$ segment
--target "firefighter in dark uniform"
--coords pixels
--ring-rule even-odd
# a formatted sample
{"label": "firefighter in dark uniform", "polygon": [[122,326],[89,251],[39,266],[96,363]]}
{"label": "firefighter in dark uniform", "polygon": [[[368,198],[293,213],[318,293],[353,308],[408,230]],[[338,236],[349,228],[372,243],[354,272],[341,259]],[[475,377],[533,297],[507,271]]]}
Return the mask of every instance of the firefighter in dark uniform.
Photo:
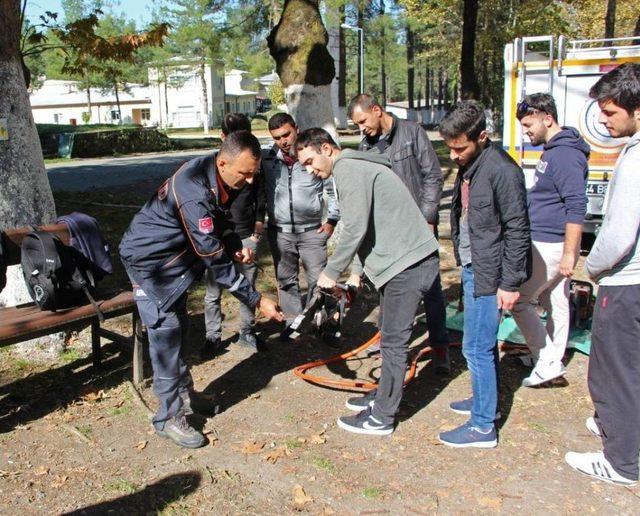
{"label": "firefighter in dark uniform", "polygon": [[148,331],[154,390],[160,403],[152,422],[158,435],[168,438],[183,447],[196,448],[206,444],[204,436],[187,424],[185,417],[196,409],[191,375],[181,356],[182,341],[188,322],[186,308],[187,288],[208,269],[218,284],[226,288],[241,301],[258,309],[266,317],[282,322],[283,317],[276,303],[255,291],[248,280],[234,268],[232,260],[248,263],[253,259],[252,251],[242,248],[242,242],[234,232],[225,203],[234,191],[251,182],[259,167],[261,154],[258,140],[247,131],[238,131],[228,136],[218,153],[194,159],[186,163],[166,181],[135,216],[120,244],[120,255],[134,287],[134,295],[141,318]]}

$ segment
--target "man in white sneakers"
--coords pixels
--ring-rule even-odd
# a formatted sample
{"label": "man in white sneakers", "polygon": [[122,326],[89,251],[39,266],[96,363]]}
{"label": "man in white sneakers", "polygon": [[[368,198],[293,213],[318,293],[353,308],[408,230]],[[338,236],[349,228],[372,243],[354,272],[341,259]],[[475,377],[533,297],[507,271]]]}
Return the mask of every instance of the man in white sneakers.
{"label": "man in white sneakers", "polygon": [[602,438],[603,451],[595,453],[568,452],[564,458],[571,467],[594,478],[619,485],[629,486],[637,483],[639,470],[640,432],[640,247],[639,243],[640,223],[640,64],[626,63],[606,74],[591,88],[590,96],[597,101],[601,110],[599,120],[614,138],[630,137],[618,158],[605,200],[605,219],[585,265],[586,271],[599,285],[592,327],[592,338],[588,377],[588,384],[595,411],[594,417],[587,420],[587,427]]}
{"label": "man in white sneakers", "polygon": [[[586,186],[590,148],[575,128],[558,125],[556,104],[553,97],[546,93],[536,93],[525,97],[518,105],[516,115],[533,146],[544,144],[544,151],[536,167],[533,185],[527,193],[532,245],[532,275],[520,288],[520,296],[512,312],[531,352],[526,358],[534,368],[529,377],[524,379],[523,386],[534,387],[564,375],[565,371],[562,361],[568,340],[570,320],[569,300],[570,280],[579,256],[582,227],[587,205]],[[532,302],[536,298],[547,314],[546,326],[541,320]]]}

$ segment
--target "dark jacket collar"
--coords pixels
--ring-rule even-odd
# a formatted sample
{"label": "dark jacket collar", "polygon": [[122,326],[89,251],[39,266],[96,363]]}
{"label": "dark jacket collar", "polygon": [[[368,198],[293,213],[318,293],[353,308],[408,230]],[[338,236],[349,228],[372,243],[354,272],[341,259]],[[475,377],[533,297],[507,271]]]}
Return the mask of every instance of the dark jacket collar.
{"label": "dark jacket collar", "polygon": [[465,168],[461,169],[462,177],[466,180],[470,180],[486,159],[487,156],[493,152],[493,148],[494,144],[489,139],[487,144],[483,150],[476,157],[472,163]]}

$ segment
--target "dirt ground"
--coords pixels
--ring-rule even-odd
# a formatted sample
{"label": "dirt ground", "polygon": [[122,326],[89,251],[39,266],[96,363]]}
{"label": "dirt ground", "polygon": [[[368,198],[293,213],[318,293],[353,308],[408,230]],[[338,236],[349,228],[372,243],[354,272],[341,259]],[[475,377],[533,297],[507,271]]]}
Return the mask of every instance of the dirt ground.
{"label": "dirt ground", "polygon": [[[211,419],[192,419],[193,425],[204,430],[210,442],[200,450],[184,450],[154,435],[144,406],[131,389],[131,350],[104,344],[105,364],[100,372],[92,369],[85,335],[72,339],[58,362],[38,362],[5,348],[0,355],[0,514],[110,513],[143,514],[404,514],[469,513],[575,514],[594,513],[637,514],[640,507],[640,488],[623,488],[595,482],[570,470],[562,458],[567,450],[598,450],[601,444],[585,429],[584,421],[592,409],[586,384],[588,357],[569,353],[566,381],[539,390],[519,387],[527,372],[512,355],[501,356],[500,445],[494,450],[458,450],[439,445],[437,433],[461,424],[465,418],[448,410],[448,403],[470,395],[469,375],[458,347],[453,349],[453,371],[449,377],[435,377],[429,359],[421,361],[418,375],[405,392],[396,433],[386,438],[355,436],[337,428],[336,418],[347,413],[343,402],[353,394],[313,386],[298,379],[290,371],[298,364],[338,353],[308,334],[287,345],[277,341],[275,324],[259,324],[268,349],[254,355],[233,343],[236,326],[236,301],[227,297],[224,302],[226,350],[214,359],[203,363],[196,353],[203,340],[202,286],[195,286],[191,300],[192,329],[186,352],[196,386],[214,399],[219,412]],[[58,212],[81,209],[98,217],[111,241],[117,243],[134,210],[92,205],[94,199],[106,200],[102,191],[81,198],[57,194]],[[364,292],[349,313],[342,350],[352,349],[375,333],[376,295]],[[448,298],[454,300],[459,292],[458,271],[452,257],[444,197],[441,229],[443,282]],[[377,377],[379,360],[365,356],[317,372],[332,377],[371,379]],[[273,269],[266,247],[262,252],[259,288],[274,293]],[[148,191],[111,193],[122,204],[140,203]],[[155,406],[149,382],[140,391],[148,406]],[[416,325],[416,346],[424,339],[424,327]],[[120,269],[111,281],[124,286],[124,278]],[[130,332],[126,318],[113,324]]]}

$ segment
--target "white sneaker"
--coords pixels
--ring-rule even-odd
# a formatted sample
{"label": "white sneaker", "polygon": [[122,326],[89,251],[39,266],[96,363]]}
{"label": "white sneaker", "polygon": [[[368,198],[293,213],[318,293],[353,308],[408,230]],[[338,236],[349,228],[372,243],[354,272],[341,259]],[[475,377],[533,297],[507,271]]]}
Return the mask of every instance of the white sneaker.
{"label": "white sneaker", "polygon": [[601,437],[601,434],[600,429],[596,422],[595,418],[593,416],[586,418],[585,424],[586,428],[594,435],[600,437]]}
{"label": "white sneaker", "polygon": [[637,481],[626,478],[617,473],[605,457],[604,458],[603,452],[589,453],[568,452],[565,456],[565,461],[574,469],[593,478],[598,479],[613,484],[627,486],[631,486],[636,485]]}
{"label": "white sneaker", "polygon": [[561,362],[556,362],[549,364],[542,364],[538,362],[531,373],[529,377],[525,378],[521,384],[525,387],[534,387],[562,376],[567,372]]}

